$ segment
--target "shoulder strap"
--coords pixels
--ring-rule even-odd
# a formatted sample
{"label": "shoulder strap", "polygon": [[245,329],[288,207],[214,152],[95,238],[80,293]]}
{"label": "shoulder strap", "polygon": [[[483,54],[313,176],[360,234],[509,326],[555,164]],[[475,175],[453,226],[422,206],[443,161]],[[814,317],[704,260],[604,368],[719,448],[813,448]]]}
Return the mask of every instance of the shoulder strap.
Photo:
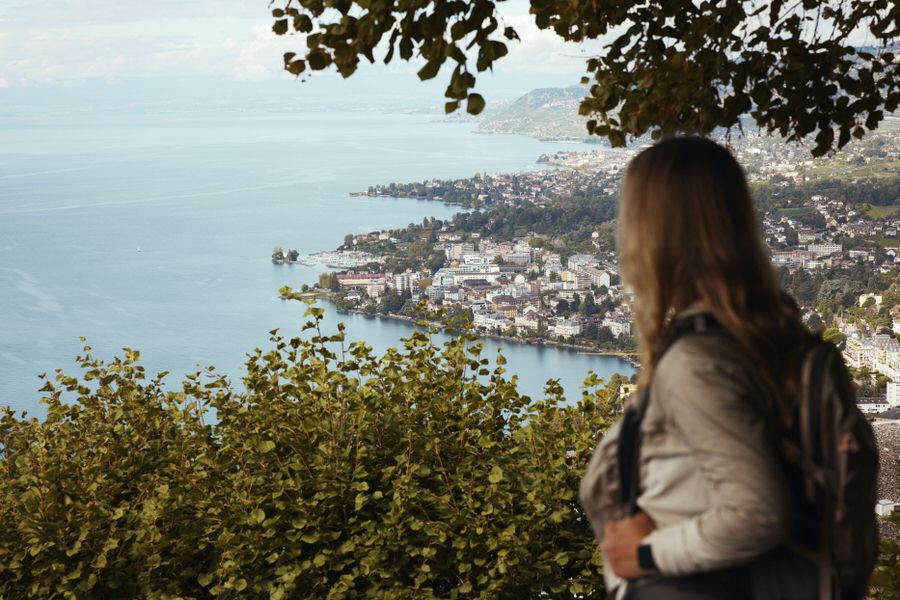
{"label": "shoulder strap", "polygon": [[640,430],[641,425],[649,398],[649,388],[640,389],[637,405],[631,405],[627,407],[623,416],[619,434],[617,449],[617,462],[619,481],[619,501],[627,516],[633,515],[637,509],[636,502],[639,490],[640,450],[641,435]]}
{"label": "shoulder strap", "polygon": [[[637,511],[637,497],[639,493],[640,473],[640,462],[641,426],[650,398],[649,385],[641,389],[637,403],[626,408],[622,420],[617,447],[617,458],[620,504],[629,517]],[[656,358],[658,362],[665,353],[677,340],[686,335],[698,333],[718,333],[724,330],[710,313],[699,313],[678,320],[674,325],[671,336]]]}

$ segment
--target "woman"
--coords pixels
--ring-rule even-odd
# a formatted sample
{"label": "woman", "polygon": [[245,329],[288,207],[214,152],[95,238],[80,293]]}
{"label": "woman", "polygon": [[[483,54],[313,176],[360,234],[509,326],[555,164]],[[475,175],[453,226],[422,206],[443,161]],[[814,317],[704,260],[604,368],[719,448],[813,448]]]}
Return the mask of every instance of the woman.
{"label": "woman", "polygon": [[[595,454],[581,488],[581,499],[599,540],[604,557],[607,588],[621,598],[814,598],[816,570],[804,560],[778,549],[787,528],[791,503],[769,428],[774,419],[790,413],[787,369],[789,353],[806,334],[795,305],[785,302],[763,246],[745,176],[729,151],[704,137],[679,137],[660,142],[633,158],[623,178],[619,210],[619,251],[623,280],[634,291],[634,317],[643,364],[638,387],[645,390],[640,449],[637,508],[635,515],[620,512],[615,481],[617,444],[622,422],[610,429]],[[706,334],[673,336],[680,323],[701,314],[715,327]]]}

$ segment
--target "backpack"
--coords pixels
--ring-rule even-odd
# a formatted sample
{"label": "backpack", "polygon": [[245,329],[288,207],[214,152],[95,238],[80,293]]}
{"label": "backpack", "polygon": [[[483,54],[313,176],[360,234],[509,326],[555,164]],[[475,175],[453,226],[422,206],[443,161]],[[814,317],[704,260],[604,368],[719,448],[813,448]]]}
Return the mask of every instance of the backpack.
{"label": "backpack", "polygon": [[799,349],[793,366],[799,383],[791,428],[779,427],[780,453],[795,504],[795,526],[789,537],[789,547],[816,560],[820,567],[819,591],[821,598],[862,596],[877,559],[878,551],[877,518],[874,511],[877,498],[878,452],[872,427],[858,408],[850,376],[838,348],[817,336],[811,336]]}
{"label": "backpack", "polygon": [[[878,453],[872,428],[857,406],[851,380],[838,348],[816,336],[809,336],[795,351],[791,367],[797,382],[794,408],[787,428],[772,421],[771,426],[794,504],[793,529],[787,533],[785,546],[812,561],[819,567],[819,599],[862,597],[877,558],[878,548],[877,518],[874,511],[877,493]],[[625,410],[617,451],[620,502],[627,515],[635,513],[639,483],[640,425],[650,395],[645,387],[638,402]],[[668,346],[684,335],[706,333],[724,335],[724,331],[710,314],[699,314],[682,319],[676,324]]]}

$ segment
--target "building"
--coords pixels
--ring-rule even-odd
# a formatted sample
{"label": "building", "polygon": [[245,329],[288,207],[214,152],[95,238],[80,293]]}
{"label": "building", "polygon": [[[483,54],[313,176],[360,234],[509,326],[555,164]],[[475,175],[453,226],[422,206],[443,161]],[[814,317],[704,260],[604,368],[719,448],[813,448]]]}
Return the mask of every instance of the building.
{"label": "building", "polygon": [[443,298],[445,302],[452,302],[457,303],[462,302],[465,298],[465,292],[462,287],[456,286],[448,286],[444,288],[444,296]]}
{"label": "building", "polygon": [[886,401],[889,405],[893,407],[900,406],[900,382],[896,381],[891,381],[887,383]]}
{"label": "building", "polygon": [[888,499],[880,499],[876,504],[875,511],[877,515],[882,516],[888,516],[894,513],[897,509],[898,503],[893,502]]}
{"label": "building", "polygon": [[872,368],[873,361],[875,353],[875,348],[871,341],[851,337],[847,339],[843,354],[848,365],[855,368]]}
{"label": "building", "polygon": [[383,281],[379,283],[371,283],[365,286],[365,290],[368,296],[373,299],[381,297],[385,293],[387,286]]}
{"label": "building", "polygon": [[435,302],[442,301],[444,297],[445,287],[440,285],[430,285],[425,291],[426,295],[430,301]]}
{"label": "building", "polygon": [[872,359],[872,369],[886,376],[891,380],[896,381],[900,380],[900,341],[885,334],[878,334],[873,339],[873,345],[875,349]]}
{"label": "building", "polygon": [[475,249],[474,244],[470,242],[464,242],[460,243],[450,244],[445,247],[445,255],[448,261],[457,261],[462,259],[462,257],[468,254],[475,254]]}
{"label": "building", "polygon": [[510,319],[515,318],[518,312],[518,309],[516,305],[512,303],[492,303],[493,312],[500,316]]}
{"label": "building", "polygon": [[863,307],[868,300],[873,299],[876,307],[880,307],[882,302],[882,296],[872,293],[860,295],[858,299],[858,306]]}
{"label": "building", "polygon": [[514,322],[516,329],[519,333],[536,332],[540,326],[540,318],[536,313],[530,312],[528,313],[515,316]]}
{"label": "building", "polygon": [[593,267],[589,267],[584,271],[590,278],[591,284],[598,287],[605,287],[608,289],[611,285],[611,274],[607,271]]}
{"label": "building", "polygon": [[566,271],[567,275],[566,279],[564,281],[564,289],[573,290],[588,290],[592,284],[592,280],[590,276],[583,272],[578,272]]}
{"label": "building", "polygon": [[818,244],[811,244],[807,247],[810,252],[815,254],[815,257],[826,256],[833,254],[839,254],[843,252],[843,247],[841,244],[825,243],[820,243]]}
{"label": "building", "polygon": [[529,265],[531,261],[531,252],[504,252],[499,255],[504,262],[517,265]]}
{"label": "building", "polygon": [[575,319],[558,319],[553,328],[553,333],[558,336],[567,337],[580,335],[582,329],[579,321]]}
{"label": "building", "polygon": [[631,336],[631,321],[624,317],[605,317],[602,322],[602,326],[609,328],[612,334],[617,338],[623,336]]}
{"label": "building", "polygon": [[883,412],[891,408],[884,398],[879,397],[877,398],[858,398],[856,404],[860,411],[867,414],[875,414]]}
{"label": "building", "polygon": [[473,325],[490,331],[497,329],[503,330],[509,326],[509,322],[504,318],[494,314],[478,312],[473,315]]}
{"label": "building", "polygon": [[393,275],[393,286],[398,292],[411,291],[415,290],[418,282],[421,277],[421,274],[415,272],[407,271],[403,273],[397,273]]}
{"label": "building", "polygon": [[337,274],[338,283],[341,288],[360,287],[367,287],[373,285],[386,285],[386,277],[384,273],[377,273],[373,274],[363,273],[351,273],[349,274]]}
{"label": "building", "polygon": [[798,233],[798,240],[800,244],[807,244],[815,242],[817,236],[815,232],[810,229],[801,229]]}
{"label": "building", "polygon": [[575,254],[570,256],[567,262],[567,265],[570,270],[576,271],[585,269],[596,265],[598,261],[594,256],[587,254]]}
{"label": "building", "polygon": [[563,269],[560,259],[559,255],[551,255],[543,260],[543,269],[545,277],[550,277],[554,273],[560,273]]}

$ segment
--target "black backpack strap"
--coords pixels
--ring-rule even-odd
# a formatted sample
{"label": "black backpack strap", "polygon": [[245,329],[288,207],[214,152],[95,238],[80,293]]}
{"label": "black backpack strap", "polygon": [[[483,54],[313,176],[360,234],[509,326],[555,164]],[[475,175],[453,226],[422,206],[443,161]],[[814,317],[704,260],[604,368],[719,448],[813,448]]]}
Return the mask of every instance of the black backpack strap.
{"label": "black backpack strap", "polygon": [[673,333],[666,347],[666,351],[675,341],[687,334],[696,333],[701,333],[722,332],[723,328],[713,316],[711,313],[699,313],[679,319],[673,326]]}
{"label": "black backpack strap", "polygon": [[[617,461],[619,481],[619,501],[627,516],[632,516],[637,510],[637,498],[639,493],[640,475],[640,462],[641,426],[650,398],[650,390],[648,385],[640,390],[637,404],[627,407],[623,416],[617,446]],[[686,335],[698,333],[720,333],[724,330],[710,313],[699,313],[679,319],[673,326],[672,333],[663,349],[658,353],[657,362],[676,341]]]}
{"label": "black backpack strap", "polygon": [[649,388],[640,389],[637,405],[628,406],[622,418],[617,448],[617,461],[619,481],[619,501],[627,516],[633,515],[637,509],[636,502],[639,489],[640,452],[641,434],[640,429],[649,399]]}

